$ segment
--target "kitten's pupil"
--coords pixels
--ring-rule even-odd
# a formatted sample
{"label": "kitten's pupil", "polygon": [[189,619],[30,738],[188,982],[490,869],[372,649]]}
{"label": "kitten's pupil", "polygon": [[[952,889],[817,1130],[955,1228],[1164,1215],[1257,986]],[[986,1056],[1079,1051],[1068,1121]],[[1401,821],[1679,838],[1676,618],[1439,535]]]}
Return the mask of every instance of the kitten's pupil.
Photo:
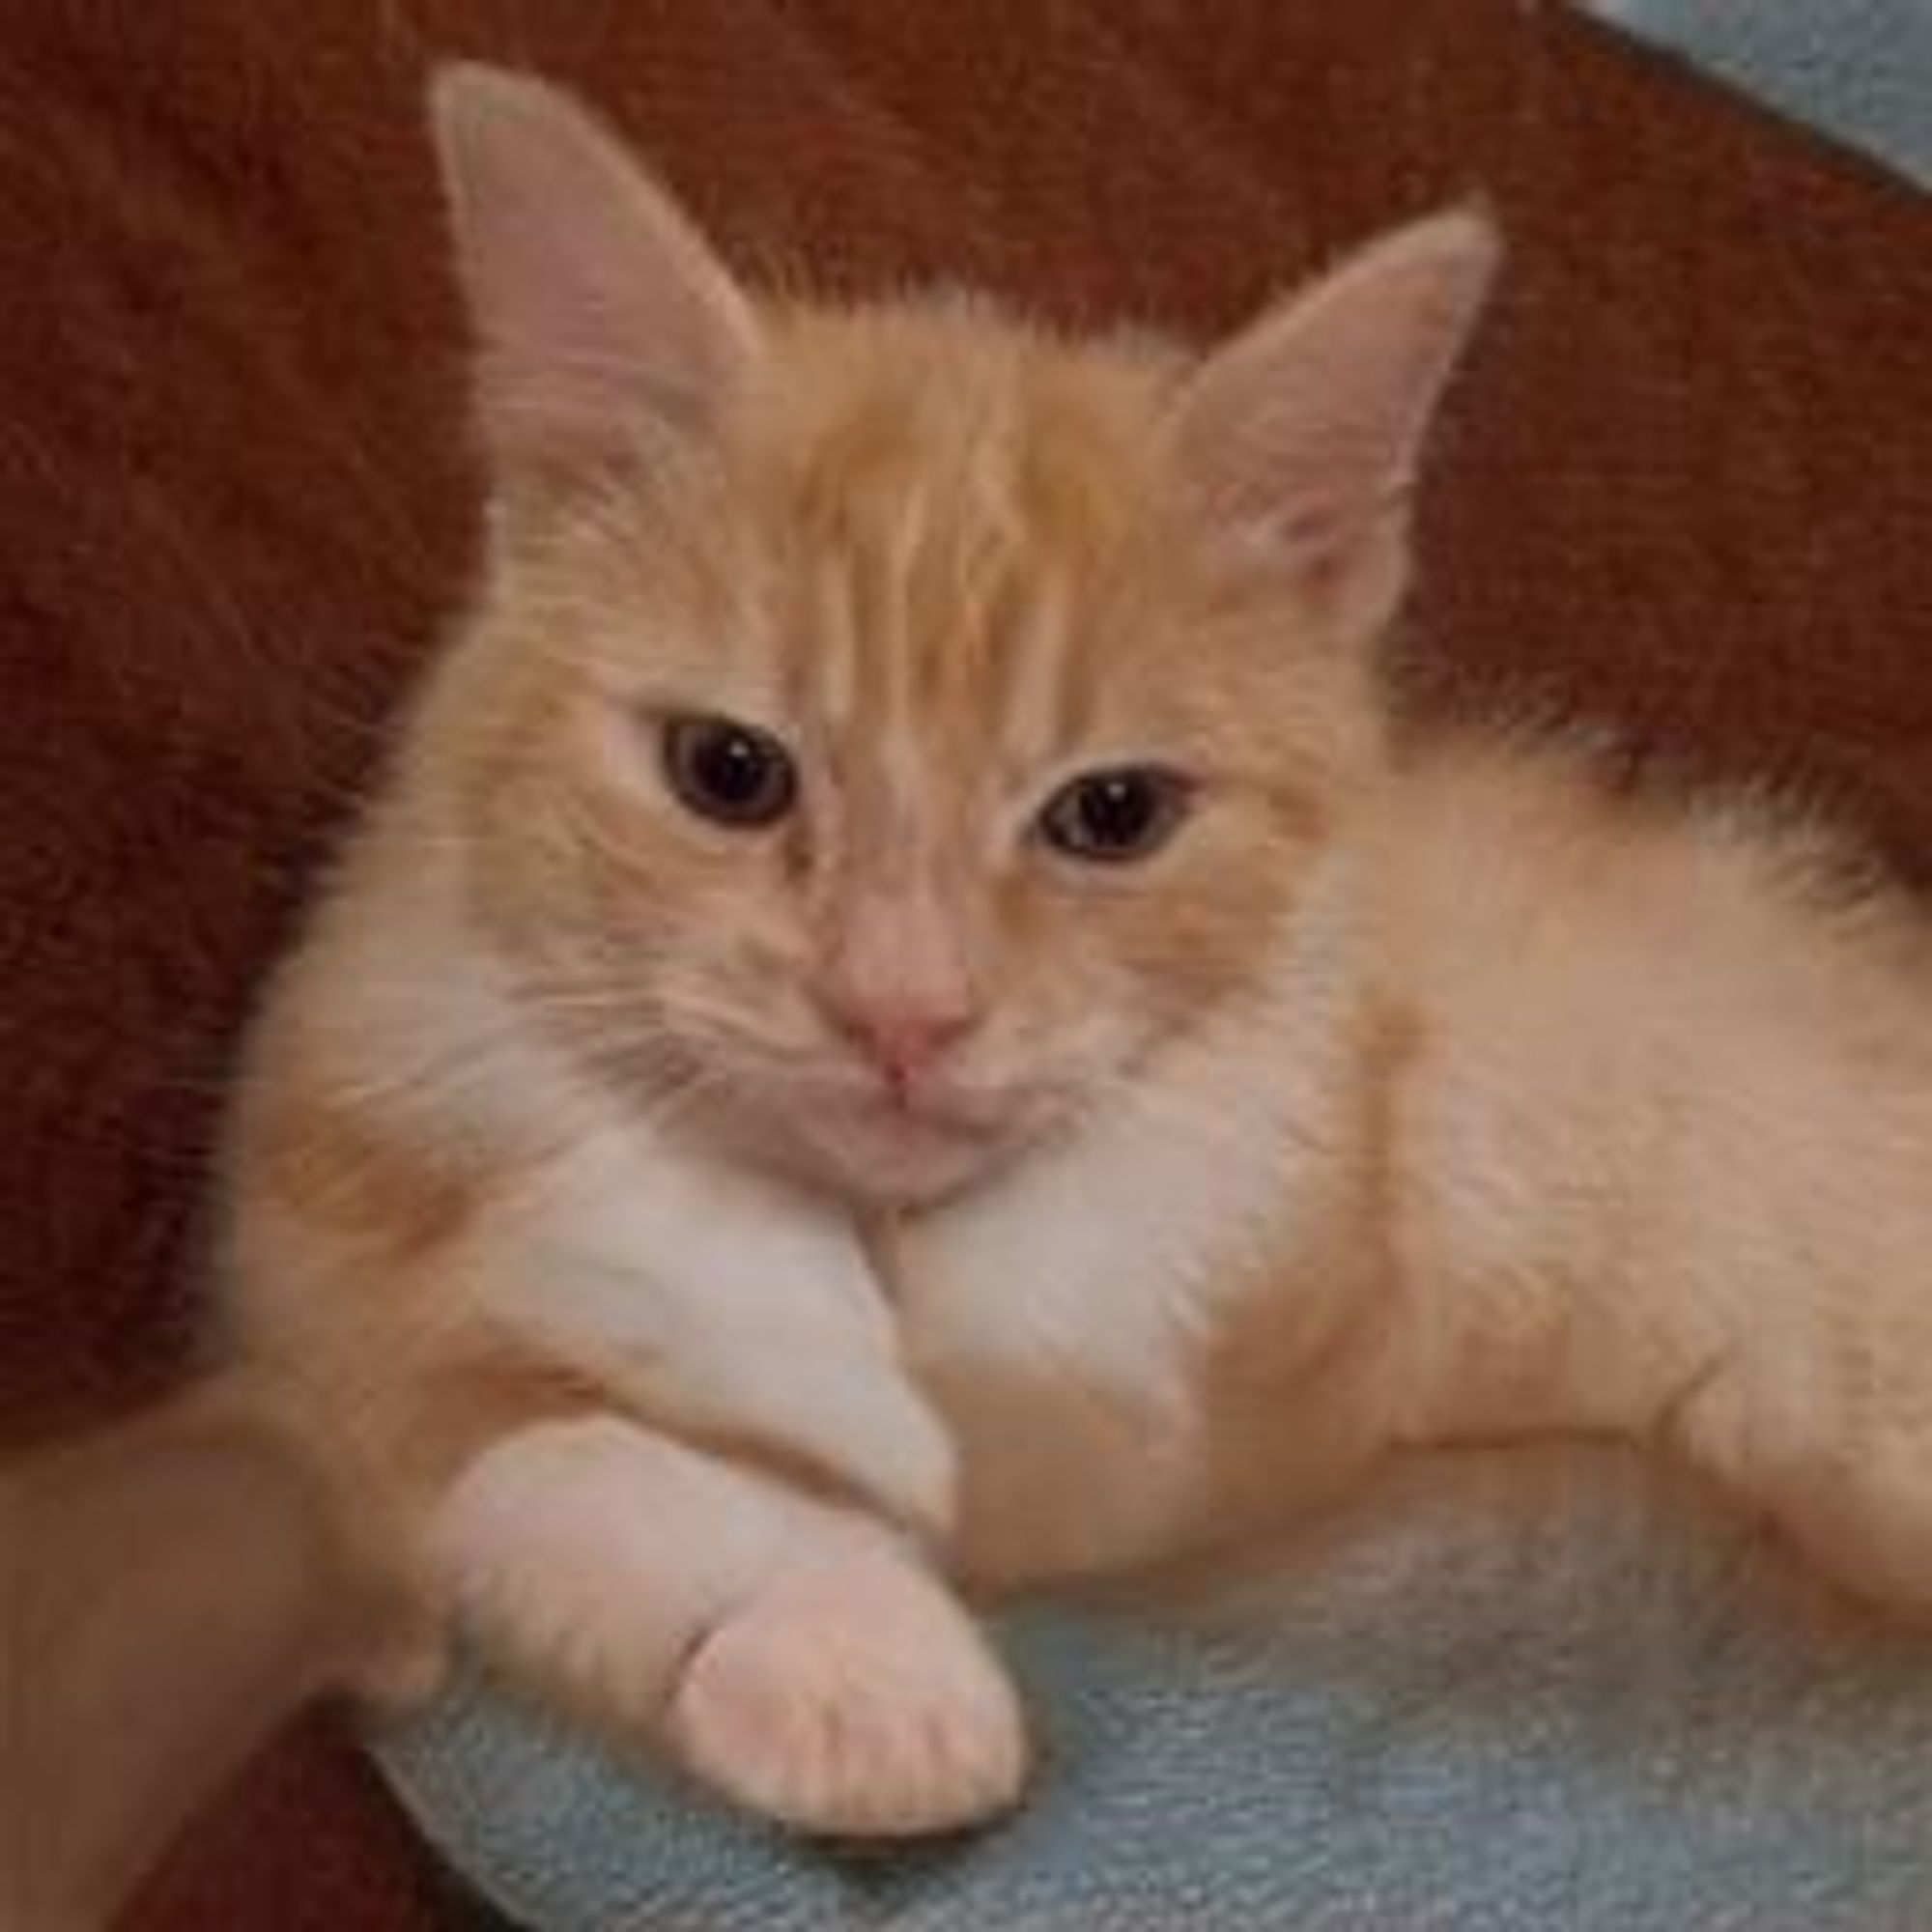
{"label": "kitten's pupil", "polygon": [[1086,860],[1120,863],[1147,856],[1166,840],[1179,822],[1187,802],[1187,785],[1179,775],[1153,767],[1122,767],[1082,775],[1062,787],[1048,803],[1039,820],[1042,837],[1062,853]]}
{"label": "kitten's pupil", "polygon": [[663,750],[666,777],[675,796],[692,811],[717,823],[739,828],[757,828],[772,825],[788,812],[796,796],[796,773],[790,756],[778,741],[762,730],[718,716],[693,716],[669,719],[664,725]]}

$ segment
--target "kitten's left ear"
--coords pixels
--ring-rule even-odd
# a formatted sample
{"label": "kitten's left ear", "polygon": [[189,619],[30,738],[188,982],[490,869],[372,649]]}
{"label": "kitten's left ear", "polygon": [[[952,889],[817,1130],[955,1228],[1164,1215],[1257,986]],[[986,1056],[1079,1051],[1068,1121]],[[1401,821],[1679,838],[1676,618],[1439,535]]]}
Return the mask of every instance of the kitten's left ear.
{"label": "kitten's left ear", "polygon": [[431,117],[453,223],[458,268],[477,344],[477,410],[486,443],[502,480],[534,469],[555,476],[595,469],[633,455],[639,426],[700,427],[715,415],[755,354],[758,331],[751,302],[691,222],[597,118],[561,90],[532,77],[476,64],[455,62],[437,71],[430,92]]}
{"label": "kitten's left ear", "polygon": [[1406,509],[1425,436],[1440,394],[1494,274],[1501,248],[1492,225],[1478,213],[1457,211],[1417,223],[1365,248],[1315,286],[1268,311],[1201,366],[1178,397],[1175,429],[1183,471],[1215,535],[1237,556],[1279,575],[1318,602],[1336,627],[1353,635],[1381,627],[1400,599],[1406,560]]}

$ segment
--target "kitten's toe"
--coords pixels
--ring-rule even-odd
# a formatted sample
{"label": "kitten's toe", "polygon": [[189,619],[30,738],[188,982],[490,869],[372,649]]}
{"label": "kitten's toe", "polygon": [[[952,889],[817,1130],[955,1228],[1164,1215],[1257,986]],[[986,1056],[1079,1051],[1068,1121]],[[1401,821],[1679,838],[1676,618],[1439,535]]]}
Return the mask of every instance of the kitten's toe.
{"label": "kitten's toe", "polygon": [[670,1713],[671,1738],[690,1770],[733,1801],[811,1834],[898,1838],[956,1830],[993,1817],[1017,1804],[1026,1778],[1028,1751],[1022,1712],[1013,1687],[965,1612],[934,1579],[900,1557],[867,1550],[783,1575],[702,1643],[681,1680]]}
{"label": "kitten's toe", "polygon": [[377,1638],[359,1646],[343,1671],[349,1695],[380,1720],[399,1719],[429,1704],[444,1688],[450,1675],[451,1654],[447,1635],[425,1620],[382,1633]]}

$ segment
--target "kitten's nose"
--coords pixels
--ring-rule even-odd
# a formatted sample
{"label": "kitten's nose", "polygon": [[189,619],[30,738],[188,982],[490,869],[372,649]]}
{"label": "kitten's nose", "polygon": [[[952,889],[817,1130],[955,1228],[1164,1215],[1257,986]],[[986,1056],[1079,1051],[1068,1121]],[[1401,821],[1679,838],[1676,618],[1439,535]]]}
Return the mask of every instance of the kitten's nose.
{"label": "kitten's nose", "polygon": [[958,922],[929,887],[860,893],[844,906],[836,942],[824,965],[817,991],[828,1021],[843,1037],[861,1048],[901,1097],[972,1032],[982,1016],[983,999],[961,938]]}
{"label": "kitten's nose", "polygon": [[884,1002],[876,999],[860,1002],[828,1002],[828,1011],[838,1029],[877,1064],[895,1090],[902,1092],[926,1074],[973,1031],[980,1017],[977,1009],[965,1001],[926,1004],[914,1001]]}

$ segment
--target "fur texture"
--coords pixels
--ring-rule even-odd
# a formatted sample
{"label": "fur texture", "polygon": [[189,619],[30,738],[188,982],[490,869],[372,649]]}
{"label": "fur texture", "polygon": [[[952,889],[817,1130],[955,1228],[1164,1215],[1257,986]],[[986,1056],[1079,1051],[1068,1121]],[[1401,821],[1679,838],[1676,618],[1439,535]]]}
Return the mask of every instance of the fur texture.
{"label": "fur texture", "polygon": [[[1018,1709],[942,1578],[983,1592],[1140,1572],[1265,1535],[1395,1448],[1569,1431],[1653,1435],[1769,1512],[1849,1579],[1919,1608],[1932,1605],[1932,997],[1925,923],[1819,841],[1730,806],[1686,810],[1621,799],[1577,759],[1400,729],[1378,687],[1375,644],[1403,593],[1408,499],[1425,429],[1494,266],[1488,227],[1453,213],[1378,242],[1211,355],[1053,338],[970,301],[838,311],[754,303],[606,133],[538,84],[459,69],[440,82],[435,112],[478,342],[478,412],[496,480],[488,574],[400,741],[392,774],[263,1012],[237,1112],[228,1199],[234,1349],[307,1431],[351,1507],[412,1553],[425,1590],[510,1668],[584,1717],[663,1744],[722,1790],[805,1829],[902,1833],[964,1823],[1016,1798],[1026,1762]],[[678,733],[722,718],[732,770],[784,781],[755,824],[692,803]],[[1080,849],[1087,830],[1151,802],[1151,834],[1125,853]]]}

